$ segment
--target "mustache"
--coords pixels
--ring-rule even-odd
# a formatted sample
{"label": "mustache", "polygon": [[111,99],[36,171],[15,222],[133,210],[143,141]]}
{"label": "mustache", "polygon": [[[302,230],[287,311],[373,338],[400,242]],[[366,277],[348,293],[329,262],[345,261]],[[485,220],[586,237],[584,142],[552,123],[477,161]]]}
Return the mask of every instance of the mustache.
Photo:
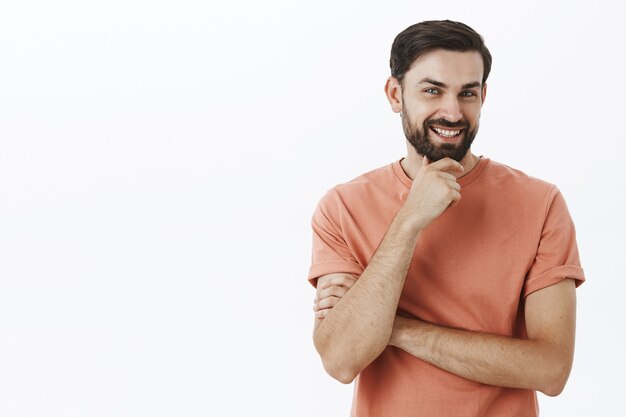
{"label": "mustache", "polygon": [[467,128],[469,127],[469,123],[467,121],[453,122],[448,121],[445,119],[433,119],[425,121],[425,126],[428,127],[435,125],[451,128]]}

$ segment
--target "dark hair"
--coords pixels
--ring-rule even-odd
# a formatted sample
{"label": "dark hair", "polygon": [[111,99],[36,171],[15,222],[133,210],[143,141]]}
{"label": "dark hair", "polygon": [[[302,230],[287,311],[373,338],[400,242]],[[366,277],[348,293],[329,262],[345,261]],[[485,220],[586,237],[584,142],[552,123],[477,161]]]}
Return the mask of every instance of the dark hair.
{"label": "dark hair", "polygon": [[401,85],[405,74],[409,69],[412,63],[421,55],[435,49],[440,49],[463,52],[468,51],[477,51],[482,55],[484,68],[482,82],[484,86],[491,69],[492,59],[490,52],[485,45],[482,37],[470,27],[462,23],[448,20],[425,21],[412,25],[397,35],[392,45],[390,60],[391,75],[397,79]]}

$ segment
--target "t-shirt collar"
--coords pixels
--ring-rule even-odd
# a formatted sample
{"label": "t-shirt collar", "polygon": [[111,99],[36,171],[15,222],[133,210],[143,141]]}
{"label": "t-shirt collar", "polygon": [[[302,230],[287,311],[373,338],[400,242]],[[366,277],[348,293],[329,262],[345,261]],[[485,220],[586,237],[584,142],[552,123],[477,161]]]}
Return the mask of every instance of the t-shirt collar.
{"label": "t-shirt collar", "polygon": [[[484,157],[481,155],[479,158],[478,162],[470,172],[464,175],[457,180],[461,187],[466,186],[472,182],[481,175],[484,170],[489,163],[489,159]],[[404,171],[401,165],[401,161],[405,158],[401,158],[392,164],[393,169],[396,175],[403,184],[409,188],[411,187],[413,182],[407,175]]]}

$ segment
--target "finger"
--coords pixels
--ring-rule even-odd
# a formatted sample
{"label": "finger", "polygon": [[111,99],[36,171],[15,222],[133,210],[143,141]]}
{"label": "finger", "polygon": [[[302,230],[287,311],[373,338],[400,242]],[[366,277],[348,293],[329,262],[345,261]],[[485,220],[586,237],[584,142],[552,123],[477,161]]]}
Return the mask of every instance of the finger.
{"label": "finger", "polygon": [[314,304],[313,309],[314,311],[318,311],[320,310],[334,307],[340,299],[339,297],[335,297],[331,296],[320,300],[316,303]]}
{"label": "finger", "polygon": [[457,177],[452,174],[448,172],[442,171],[437,171],[437,174],[438,176],[447,180],[454,181],[456,182],[457,181]]}
{"label": "finger", "polygon": [[433,168],[442,171],[451,171],[464,172],[464,167],[458,162],[448,157],[439,160],[429,165]]}
{"label": "finger", "polygon": [[323,289],[327,288],[333,285],[341,285],[350,287],[356,279],[354,277],[347,275],[336,275],[324,281],[321,286],[318,286],[318,288]]}
{"label": "finger", "polygon": [[457,191],[455,190],[451,190],[452,200],[449,206],[449,207],[453,207],[457,205],[459,202],[461,198],[461,194]]}
{"label": "finger", "polygon": [[455,180],[453,181],[447,181],[448,186],[452,189],[458,191],[459,193],[461,189],[461,185]]}
{"label": "finger", "polygon": [[326,281],[321,286],[317,286],[319,291],[323,290],[331,286],[336,285],[344,286],[349,288],[356,282],[355,278],[345,275],[338,275]]}
{"label": "finger", "polygon": [[324,319],[327,315],[330,310],[331,309],[323,309],[325,310],[320,310],[315,313],[315,318],[318,319]]}
{"label": "finger", "polygon": [[422,160],[422,164],[425,166],[429,165],[430,163],[430,162],[427,156],[425,155],[424,155]]}
{"label": "finger", "polygon": [[318,293],[315,299],[315,302],[330,296],[335,296],[340,298],[343,297],[348,290],[346,287],[340,286],[332,286],[323,290]]}

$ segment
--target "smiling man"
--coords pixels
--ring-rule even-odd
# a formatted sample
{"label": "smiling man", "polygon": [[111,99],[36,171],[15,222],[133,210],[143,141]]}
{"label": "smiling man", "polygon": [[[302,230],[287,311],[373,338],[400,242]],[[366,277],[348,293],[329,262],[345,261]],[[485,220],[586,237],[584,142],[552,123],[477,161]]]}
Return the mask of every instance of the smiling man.
{"label": "smiling man", "polygon": [[314,344],[329,375],[346,384],[356,379],[352,416],[468,416],[493,417],[538,415],[536,390],[552,396],[562,392],[572,366],[575,334],[575,288],[585,280],[577,249],[574,226],[561,193],[555,186],[500,163],[473,154],[470,147],[478,131],[481,108],[486,98],[491,56],[480,35],[463,23],[448,21],[421,21],[398,34],[391,49],[391,74],[384,87],[392,111],[400,113],[407,146],[407,156],[331,189],[320,201],[312,217],[313,253],[308,279],[317,289],[315,300]]}

